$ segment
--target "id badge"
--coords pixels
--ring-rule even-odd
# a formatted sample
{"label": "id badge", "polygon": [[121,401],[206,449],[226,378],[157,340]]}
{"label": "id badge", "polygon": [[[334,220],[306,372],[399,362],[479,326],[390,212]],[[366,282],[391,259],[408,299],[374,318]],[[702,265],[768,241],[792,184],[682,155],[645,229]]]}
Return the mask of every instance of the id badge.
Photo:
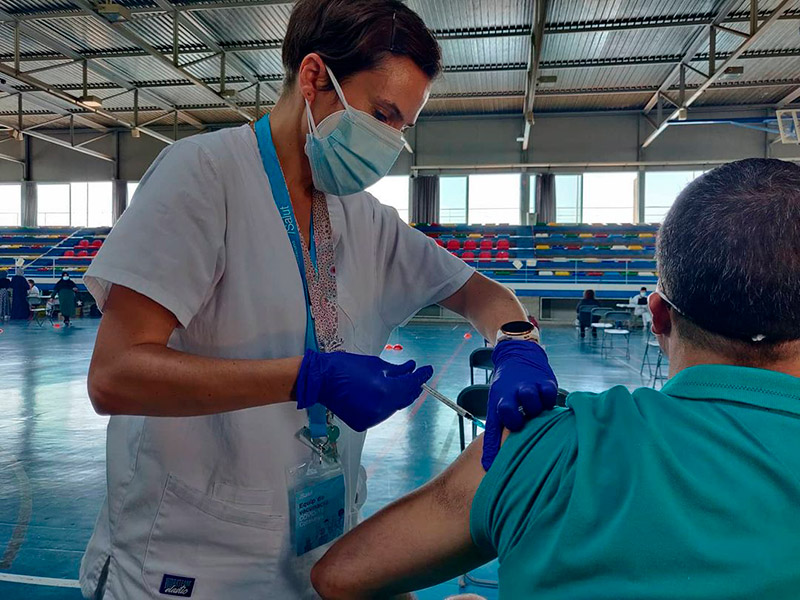
{"label": "id badge", "polygon": [[296,555],[301,556],[340,537],[344,533],[345,510],[345,487],[343,470],[338,460],[331,461],[313,453],[310,461],[287,471],[290,516],[290,528],[292,544]]}

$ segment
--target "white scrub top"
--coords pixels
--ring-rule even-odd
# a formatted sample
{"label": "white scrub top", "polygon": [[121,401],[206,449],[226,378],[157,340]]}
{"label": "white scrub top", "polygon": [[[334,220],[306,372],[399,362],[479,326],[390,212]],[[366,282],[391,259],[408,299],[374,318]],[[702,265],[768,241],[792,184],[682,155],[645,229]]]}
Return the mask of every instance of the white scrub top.
{"label": "white scrub top", "polygon": [[[210,416],[183,418],[112,416],[107,431],[107,497],[81,565],[81,584],[84,595],[91,598],[109,558],[105,599],[166,598],[160,591],[165,574],[194,580],[193,600],[316,598],[309,581],[310,567],[326,551],[324,547],[297,559],[289,541],[286,468],[303,462],[310,452],[293,437],[308,419],[289,402]],[[169,340],[169,347],[197,355],[230,359],[272,359],[303,354],[306,316],[302,283],[288,237],[273,200],[253,131],[247,125],[185,139],[163,150],[139,184],[137,198],[112,231],[83,279],[102,310],[112,284],[122,285],[149,297],[171,311],[181,323]],[[365,192],[344,198],[327,196],[335,245],[340,333],[348,352],[379,355],[392,329],[424,306],[446,299],[463,286],[474,270],[401,221],[396,212]],[[346,527],[353,527],[366,497],[365,472],[360,463],[364,437],[339,422],[342,432],[339,445],[345,474],[348,510]]]}

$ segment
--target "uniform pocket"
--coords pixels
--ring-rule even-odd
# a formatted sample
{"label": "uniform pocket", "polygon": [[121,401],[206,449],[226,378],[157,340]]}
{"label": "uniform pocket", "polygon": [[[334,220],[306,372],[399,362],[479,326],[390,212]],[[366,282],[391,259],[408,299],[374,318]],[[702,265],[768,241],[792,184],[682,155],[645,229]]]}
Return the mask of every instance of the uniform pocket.
{"label": "uniform pocket", "polygon": [[152,597],[189,596],[197,600],[217,600],[221,598],[266,598],[269,594],[269,587],[277,575],[280,556],[286,529],[286,518],[281,515],[273,515],[247,510],[208,496],[170,475],[167,481],[157,515],[151,531],[142,571],[144,582]]}

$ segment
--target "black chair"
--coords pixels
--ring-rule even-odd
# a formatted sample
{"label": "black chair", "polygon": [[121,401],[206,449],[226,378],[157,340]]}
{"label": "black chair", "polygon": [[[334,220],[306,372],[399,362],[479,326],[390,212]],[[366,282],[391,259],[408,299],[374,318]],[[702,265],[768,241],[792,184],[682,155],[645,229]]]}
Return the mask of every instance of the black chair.
{"label": "black chair", "polygon": [[[482,419],[486,419],[490,385],[478,384],[468,386],[461,391],[457,398],[456,403],[474,416]],[[459,415],[459,428],[461,451],[463,452],[466,446],[465,439],[464,418]],[[472,422],[472,434],[473,440],[477,435],[477,426]]]}
{"label": "black chair", "polygon": [[[591,329],[592,322],[596,322],[593,318],[593,310],[596,308],[593,306],[582,306],[578,314],[578,318],[579,326],[581,337],[585,337],[585,329]],[[599,317],[595,320],[599,321]]]}
{"label": "black chair", "polygon": [[492,359],[493,348],[489,347],[484,347],[482,348],[478,348],[472,351],[469,358],[470,370],[470,379],[471,385],[475,385],[474,376],[474,369],[480,369],[485,371],[485,383],[488,383],[490,376],[494,369],[494,365]]}

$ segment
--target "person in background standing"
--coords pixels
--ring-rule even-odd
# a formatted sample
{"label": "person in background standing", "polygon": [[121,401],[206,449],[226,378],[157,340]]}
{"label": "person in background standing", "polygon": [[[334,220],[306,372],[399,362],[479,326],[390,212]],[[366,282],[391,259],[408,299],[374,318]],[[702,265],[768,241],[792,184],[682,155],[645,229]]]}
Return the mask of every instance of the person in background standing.
{"label": "person in background standing", "polygon": [[71,322],[71,318],[75,316],[76,309],[77,289],[77,285],[70,278],[69,273],[63,273],[61,279],[55,285],[53,291],[53,295],[58,297],[60,311],[63,316],[65,326],[70,326]]}
{"label": "person in background standing", "polygon": [[28,297],[29,285],[23,274],[23,267],[16,267],[14,276],[10,279],[10,288],[12,292],[11,313],[11,318],[15,320],[27,320],[30,316],[30,309],[28,301]]}
{"label": "person in background standing", "polygon": [[10,288],[11,283],[6,273],[5,272],[1,278],[0,276],[0,320],[5,320],[10,318],[11,311]]}

